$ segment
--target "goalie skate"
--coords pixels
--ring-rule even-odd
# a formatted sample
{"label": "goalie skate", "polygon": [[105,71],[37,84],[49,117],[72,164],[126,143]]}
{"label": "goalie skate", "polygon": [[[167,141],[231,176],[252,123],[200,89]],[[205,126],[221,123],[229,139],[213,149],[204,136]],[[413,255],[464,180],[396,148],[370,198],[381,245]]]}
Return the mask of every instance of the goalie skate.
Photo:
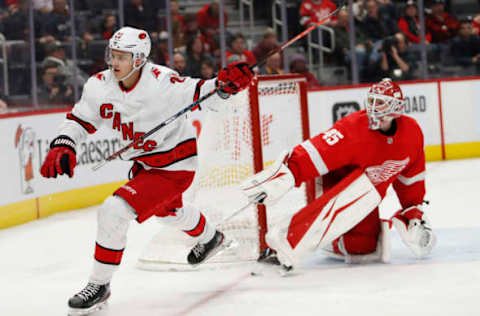
{"label": "goalie skate", "polygon": [[286,276],[288,272],[292,271],[293,267],[282,264],[278,259],[276,251],[270,248],[266,248],[261,254],[257,260],[257,266],[252,270],[251,275],[256,276],[267,274],[271,271],[276,271],[274,272],[281,275],[279,276]]}
{"label": "goalie skate", "polygon": [[86,287],[69,299],[68,303],[69,307],[69,316],[80,316],[89,315],[106,307],[108,298],[110,297],[110,289],[109,284],[102,285],[98,285],[93,283],[88,283]]}

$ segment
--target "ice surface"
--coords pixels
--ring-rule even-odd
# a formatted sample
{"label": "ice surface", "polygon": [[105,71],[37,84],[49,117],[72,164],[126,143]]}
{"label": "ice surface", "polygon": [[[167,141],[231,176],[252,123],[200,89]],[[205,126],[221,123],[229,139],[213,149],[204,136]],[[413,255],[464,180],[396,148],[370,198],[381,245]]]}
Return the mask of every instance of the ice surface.
{"label": "ice surface", "polygon": [[[403,316],[422,315],[480,315],[480,236],[479,188],[480,184],[480,159],[429,163],[427,167],[427,197],[431,202],[428,212],[438,236],[438,246],[429,258],[417,261],[401,242],[396,232],[392,232],[392,262],[388,264],[346,265],[323,257],[320,253],[316,254],[297,272],[284,278],[274,275],[250,277],[251,265],[221,270],[201,270],[193,272],[150,272],[134,268],[139,254],[155,232],[159,224],[153,220],[140,225],[133,223],[130,228],[129,239],[123,262],[112,283],[112,295],[108,309],[94,314],[98,316],[155,315],[212,315],[216,316],[235,315],[273,315],[399,315]],[[95,207],[83,210],[59,214],[20,226],[0,231],[0,316],[67,315],[67,298],[85,286],[91,266],[96,226]],[[384,203],[381,214],[387,217],[399,207],[394,196],[389,196]]]}

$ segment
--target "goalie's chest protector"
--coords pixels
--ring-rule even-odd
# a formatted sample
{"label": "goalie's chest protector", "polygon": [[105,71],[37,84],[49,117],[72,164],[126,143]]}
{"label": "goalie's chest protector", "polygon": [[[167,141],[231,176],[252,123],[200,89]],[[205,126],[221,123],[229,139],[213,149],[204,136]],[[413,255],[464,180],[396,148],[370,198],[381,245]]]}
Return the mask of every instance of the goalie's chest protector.
{"label": "goalie's chest protector", "polygon": [[[138,138],[182,109],[178,102],[179,96],[175,94],[180,91],[171,85],[163,85],[165,73],[156,74],[150,73],[152,69],[147,65],[143,68],[141,76],[137,83],[129,89],[123,88],[117,80],[110,80],[104,85],[103,98],[98,107],[98,114],[101,118],[102,124],[120,138],[123,146]],[[146,168],[159,168],[169,170],[194,170],[196,166],[196,146],[195,131],[188,118],[183,115],[162,128],[122,156],[122,159],[126,159],[138,161]]]}
{"label": "goalie's chest protector", "polygon": [[[388,135],[366,128],[368,121],[365,114],[358,113],[358,120],[353,117],[351,129],[357,136],[360,141],[350,143],[350,149],[353,153],[352,164],[358,166],[362,167],[369,178],[376,187],[383,198],[389,185],[403,172],[409,169],[417,168],[423,172],[424,164],[423,151],[423,135],[417,123],[412,119],[406,116],[395,119],[396,129],[394,135]],[[419,163],[419,167],[414,165]]]}

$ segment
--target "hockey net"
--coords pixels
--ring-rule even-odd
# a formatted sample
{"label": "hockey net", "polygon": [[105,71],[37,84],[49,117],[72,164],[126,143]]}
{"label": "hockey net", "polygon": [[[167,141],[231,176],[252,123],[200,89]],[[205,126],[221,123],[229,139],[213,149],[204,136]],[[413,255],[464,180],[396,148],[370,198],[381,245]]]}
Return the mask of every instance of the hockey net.
{"label": "hockey net", "polygon": [[[265,234],[268,227],[288,214],[293,214],[306,204],[314,193],[313,184],[304,184],[300,188],[292,190],[273,207],[252,206],[227,222],[222,220],[248,203],[237,186],[242,181],[272,163],[283,149],[289,150],[309,137],[308,116],[305,77],[293,75],[284,76],[259,76],[248,89],[222,102],[218,111],[205,111],[205,116],[199,119],[202,128],[198,142],[198,153],[199,165],[193,185],[184,195],[184,203],[193,203],[229,238],[233,240],[237,245],[210,259],[203,267],[222,266],[256,260],[260,252],[265,246]],[[138,261],[138,268],[150,270],[190,270],[186,257],[196,241],[184,234],[163,225],[144,250]]]}

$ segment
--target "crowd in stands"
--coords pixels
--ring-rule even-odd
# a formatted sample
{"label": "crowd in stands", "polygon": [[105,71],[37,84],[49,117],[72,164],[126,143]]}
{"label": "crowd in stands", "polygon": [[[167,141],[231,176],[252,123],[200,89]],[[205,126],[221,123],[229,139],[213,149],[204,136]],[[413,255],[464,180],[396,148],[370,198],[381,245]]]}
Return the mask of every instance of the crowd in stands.
{"label": "crowd in stands", "polygon": [[[34,27],[36,46],[35,56],[38,66],[38,96],[41,103],[73,103],[72,87],[75,82],[81,86],[90,75],[104,69],[104,48],[107,41],[118,27],[118,3],[114,0],[75,0],[75,14],[74,19],[77,42],[76,52],[80,62],[75,65],[71,59],[71,14],[67,0],[33,0],[34,9]],[[383,77],[390,77],[396,80],[405,80],[418,77],[421,46],[420,23],[416,1],[410,0],[355,0],[353,6],[355,25],[355,38],[354,55],[350,52],[350,37],[349,10],[342,9],[325,23],[334,32],[335,50],[326,57],[326,65],[343,66],[348,70],[354,56],[360,69],[361,82],[375,81]],[[168,51],[168,37],[165,13],[165,0],[125,0],[124,13],[125,25],[146,29],[152,37],[151,61],[163,65],[169,65],[182,75],[208,79],[214,77],[221,64],[219,21],[220,14],[218,0],[204,4],[196,13],[184,13],[178,0],[170,0],[172,38],[174,53],[170,62]],[[480,15],[478,11],[458,19],[448,12],[449,0],[425,0],[426,30],[425,38],[429,60],[432,64],[457,65],[469,70],[465,74],[480,73]],[[12,74],[18,67],[17,78],[11,78],[11,94],[29,94],[28,72],[21,65],[29,65],[29,0],[0,0],[0,31],[8,41],[25,41],[24,49],[27,53],[17,53],[10,51],[14,56],[11,60]],[[244,34],[229,32],[229,16],[222,12],[227,30],[226,63],[242,60],[252,65],[265,58],[272,49],[279,46],[278,35],[270,28],[266,28],[262,37],[248,50]],[[296,21],[289,21],[289,25],[293,23],[300,29],[306,28],[337,8],[338,0],[287,0],[296,15]],[[287,68],[283,64],[283,57],[281,53],[269,57],[257,71],[261,74],[284,74],[284,68],[293,73],[301,73],[307,77],[309,88],[320,87],[321,83],[308,68],[305,53],[293,54],[289,57]],[[265,1],[265,6],[270,7],[271,1]],[[306,43],[301,41],[299,49]]]}

